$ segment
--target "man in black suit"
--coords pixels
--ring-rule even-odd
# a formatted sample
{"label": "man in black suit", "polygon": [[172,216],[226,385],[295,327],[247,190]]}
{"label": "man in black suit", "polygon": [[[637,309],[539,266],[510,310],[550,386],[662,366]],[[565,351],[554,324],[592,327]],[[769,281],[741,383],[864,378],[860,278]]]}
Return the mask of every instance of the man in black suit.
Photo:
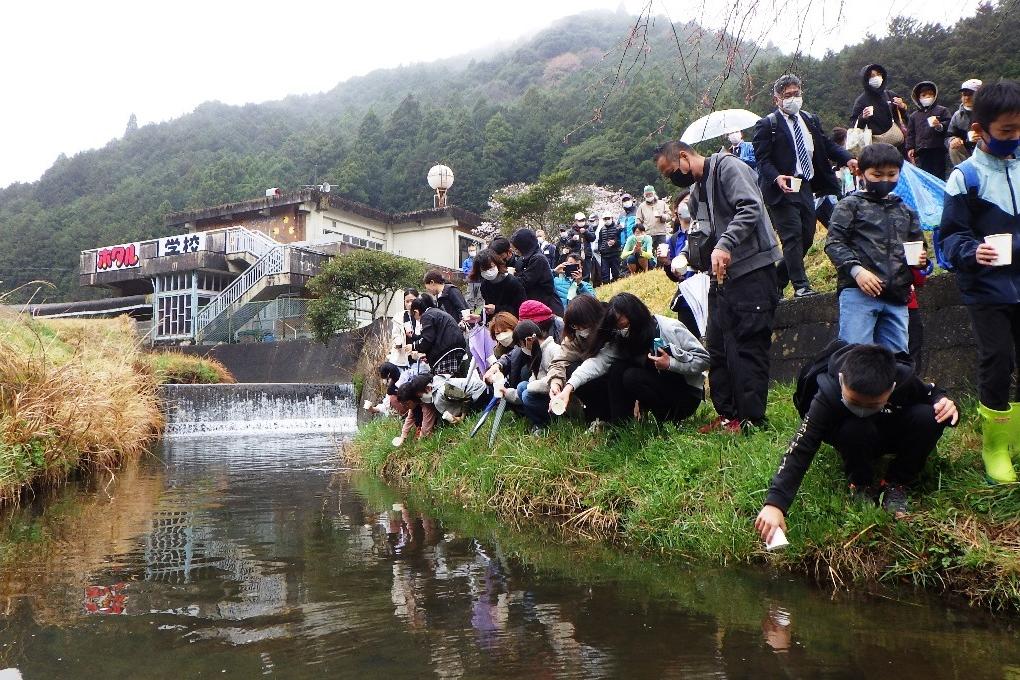
{"label": "man in black suit", "polygon": [[824,134],[818,116],[801,110],[802,100],[801,80],[796,75],[783,75],[774,83],[774,99],[777,109],[757,122],[754,130],[753,143],[758,165],[758,182],[772,220],[783,246],[783,261],[778,264],[780,292],[785,288],[788,281],[793,284],[795,297],[806,297],[816,294],[810,286],[804,266],[804,253],[813,243],[816,221],[814,195],[842,194],[833,169],[833,161],[856,172],[857,161],[844,149],[834,143]]}

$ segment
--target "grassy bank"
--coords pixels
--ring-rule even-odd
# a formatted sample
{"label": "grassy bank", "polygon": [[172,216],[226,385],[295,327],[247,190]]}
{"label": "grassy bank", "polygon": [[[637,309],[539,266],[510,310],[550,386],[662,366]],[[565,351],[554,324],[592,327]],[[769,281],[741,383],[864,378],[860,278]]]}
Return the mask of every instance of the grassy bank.
{"label": "grassy bank", "polygon": [[[124,460],[138,458],[158,433],[162,423],[157,392],[159,381],[186,374],[177,355],[149,355],[140,348],[131,320],[126,317],[110,320],[38,320],[8,312],[0,312],[0,504],[18,499],[25,489],[50,486],[60,483],[75,471],[112,470]],[[187,358],[192,369],[188,377],[219,377],[222,369],[208,364],[196,369],[193,361]]]}
{"label": "grassy bank", "polygon": [[508,416],[495,450],[488,450],[486,438],[467,439],[470,424],[444,428],[433,438],[395,450],[388,443],[399,429],[395,420],[376,420],[361,430],[350,455],[368,471],[453,500],[467,507],[514,517],[551,517],[579,535],[612,541],[628,548],[706,563],[720,564],[769,562],[846,588],[900,581],[956,595],[994,609],[1020,610],[1020,488],[985,486],[978,452],[980,439],[969,408],[961,426],[948,434],[927,466],[910,518],[895,523],[883,511],[850,501],[835,452],[823,447],[809,472],[789,517],[791,547],[780,554],[765,554],[751,527],[779,458],[799,421],[790,403],[791,389],[779,386],[770,396],[770,426],[747,437],[697,434],[696,428],[710,419],[712,410],[706,405],[682,428],[635,424],[595,436],[574,425],[561,424],[540,440],[529,436],[521,422]]}

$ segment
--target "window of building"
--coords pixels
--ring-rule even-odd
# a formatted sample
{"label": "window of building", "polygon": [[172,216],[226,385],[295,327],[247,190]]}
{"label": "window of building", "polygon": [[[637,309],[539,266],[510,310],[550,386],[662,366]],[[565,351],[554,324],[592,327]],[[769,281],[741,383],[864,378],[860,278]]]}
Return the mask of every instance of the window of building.
{"label": "window of building", "polygon": [[340,242],[362,248],[383,251],[385,246],[384,242],[375,239],[358,237],[343,232],[338,229],[338,223],[332,219],[330,221],[334,228],[324,228],[324,232],[328,234],[335,234],[340,236]]}
{"label": "window of building", "polygon": [[157,301],[157,335],[162,337],[191,336],[192,324],[191,293],[172,295],[161,295]]}
{"label": "window of building", "polygon": [[462,235],[458,235],[458,248],[457,265],[458,269],[460,266],[468,256],[468,248],[472,245],[476,247],[479,251],[484,248],[484,244],[480,240]]}

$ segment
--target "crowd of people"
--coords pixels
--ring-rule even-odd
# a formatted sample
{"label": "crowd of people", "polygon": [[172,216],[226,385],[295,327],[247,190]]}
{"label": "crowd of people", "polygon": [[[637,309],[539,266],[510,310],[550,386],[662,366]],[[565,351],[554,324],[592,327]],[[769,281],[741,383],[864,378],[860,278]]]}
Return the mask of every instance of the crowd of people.
{"label": "crowd of people", "polygon": [[[681,424],[694,414],[708,393],[717,416],[698,432],[744,433],[765,425],[774,313],[787,285],[796,299],[815,295],[805,271],[804,252],[813,243],[817,220],[828,228],[824,251],[838,271],[839,336],[802,369],[793,401],[803,419],[778,467],[754,526],[766,543],[776,540],[805,472],[823,441],[840,453],[852,494],[902,517],[908,510],[907,494],[945,430],[960,418],[956,405],[939,387],[923,381],[914,366],[923,337],[915,295],[933,265],[918,217],[894,191],[905,162],[941,177],[951,165],[936,248],[955,275],[979,346],[979,394],[985,470],[990,483],[1016,482],[1012,459],[1020,444],[1020,391],[1010,400],[1020,338],[1020,219],[1013,179],[1020,170],[1020,83],[965,81],[956,114],[937,103],[938,86],[926,80],[913,88],[914,109],[886,88],[887,70],[874,63],[861,71],[864,91],[852,106],[851,125],[872,132],[871,142],[851,153],[844,129],[827,136],[818,117],[804,110],[801,79],[785,74],[773,86],[775,109],[756,123],[751,143],[731,131],[719,151],[706,156],[687,143],[668,140],[651,154],[658,171],[679,189],[668,203],[648,184],[640,202],[623,193],[619,213],[578,214],[553,243],[542,230],[518,229],[508,239],[499,235],[467,262],[468,299],[438,271],[424,275],[425,292],[406,290],[403,324],[395,323],[392,352],[379,374],[387,383],[387,400],[379,407],[405,419],[396,447],[413,435],[426,438],[443,422],[457,422],[502,401],[540,436],[559,418],[584,420],[594,432],[639,418]],[[670,308],[677,318],[658,314],[634,294],[620,291],[605,302],[594,296],[596,286],[655,267],[678,286]],[[880,457],[892,455],[881,474]]]}

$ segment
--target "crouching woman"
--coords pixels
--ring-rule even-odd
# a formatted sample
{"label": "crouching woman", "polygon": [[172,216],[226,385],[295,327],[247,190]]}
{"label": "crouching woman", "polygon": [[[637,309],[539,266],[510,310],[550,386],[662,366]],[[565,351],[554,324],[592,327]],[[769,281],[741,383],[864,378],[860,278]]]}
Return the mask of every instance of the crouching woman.
{"label": "crouching woman", "polygon": [[533,321],[521,321],[514,330],[514,339],[523,354],[530,359],[528,366],[528,378],[517,383],[516,393],[509,387],[505,395],[509,403],[519,404],[533,431],[539,431],[549,424],[549,386],[548,379],[550,366],[559,354],[559,347],[554,340]]}
{"label": "crouching woman", "polygon": [[709,367],[709,354],[698,339],[678,320],[653,314],[637,297],[629,293],[619,293],[611,299],[599,331],[594,355],[584,361],[571,375],[562,391],[567,396],[590,381],[604,375],[609,375],[609,413],[611,422],[618,423],[630,418],[640,418],[643,413],[650,413],[659,421],[680,422],[693,414],[704,397],[704,373]]}

